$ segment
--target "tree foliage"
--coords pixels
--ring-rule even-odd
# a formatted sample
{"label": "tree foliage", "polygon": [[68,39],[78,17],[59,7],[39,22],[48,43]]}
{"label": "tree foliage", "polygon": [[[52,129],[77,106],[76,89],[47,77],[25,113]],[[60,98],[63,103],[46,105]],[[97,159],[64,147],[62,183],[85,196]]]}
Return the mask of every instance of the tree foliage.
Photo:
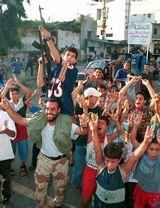
{"label": "tree foliage", "polygon": [[[24,29],[25,31],[25,28],[32,28],[39,29],[37,28],[41,25],[41,21],[22,21],[21,19],[26,17],[25,10],[23,5],[24,1],[30,3],[30,0],[0,0],[0,55],[4,54],[10,49],[15,47],[19,48],[21,47],[20,36],[19,31],[18,33],[18,28]],[[80,22],[76,20],[72,20],[74,21],[65,22],[61,22],[47,23],[46,25],[49,30],[56,31],[57,29],[73,31],[74,32],[80,32]]]}
{"label": "tree foliage", "polygon": [[[71,20],[73,21],[62,22],[58,22],[46,23],[46,25],[47,29],[51,31],[55,31],[58,30],[58,29],[71,31],[79,33],[81,28],[81,25],[79,21],[77,20]],[[21,22],[21,29],[38,29],[38,27],[42,24],[41,21],[34,21],[29,20]]]}
{"label": "tree foliage", "polygon": [[20,23],[22,17],[26,17],[24,8],[23,5],[23,1],[25,0],[1,0],[0,3],[0,53],[7,52],[9,48],[18,47],[20,47],[20,39],[18,34],[18,30],[17,30]]}
{"label": "tree foliage", "polygon": [[67,30],[75,32],[80,32],[81,25],[79,21],[75,20],[71,20],[73,21],[67,21],[69,22],[63,21],[65,22],[60,22],[50,23],[49,27],[50,25],[50,27],[54,26],[55,28],[56,29]]}

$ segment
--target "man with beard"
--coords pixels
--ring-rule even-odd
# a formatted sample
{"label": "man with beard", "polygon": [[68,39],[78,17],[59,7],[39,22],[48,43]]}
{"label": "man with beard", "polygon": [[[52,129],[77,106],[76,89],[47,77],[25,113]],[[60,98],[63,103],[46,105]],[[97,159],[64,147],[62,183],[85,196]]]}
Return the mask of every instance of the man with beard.
{"label": "man with beard", "polygon": [[[30,119],[24,118],[19,115],[11,109],[11,108],[5,101],[1,102],[1,106],[5,109],[13,120],[17,123],[21,123],[23,125],[28,126],[29,133],[32,139],[39,140],[41,144],[38,144],[41,146],[40,151],[38,158],[37,165],[35,173],[35,180],[36,188],[35,193],[38,204],[38,208],[53,207],[61,207],[64,199],[64,192],[67,184],[68,176],[68,170],[69,166],[68,165],[69,161],[67,155],[62,152],[61,146],[59,142],[54,139],[55,133],[55,126],[58,121],[59,117],[61,116],[60,111],[60,104],[58,98],[52,98],[46,102],[46,106],[45,113],[43,113]],[[52,174],[54,185],[54,189],[55,197],[49,201],[47,197],[47,192],[49,177],[50,174]],[[72,128],[70,132],[70,138],[75,139],[79,136],[77,135],[83,133],[81,128],[74,124],[72,124]],[[67,139],[66,135],[62,135]]]}

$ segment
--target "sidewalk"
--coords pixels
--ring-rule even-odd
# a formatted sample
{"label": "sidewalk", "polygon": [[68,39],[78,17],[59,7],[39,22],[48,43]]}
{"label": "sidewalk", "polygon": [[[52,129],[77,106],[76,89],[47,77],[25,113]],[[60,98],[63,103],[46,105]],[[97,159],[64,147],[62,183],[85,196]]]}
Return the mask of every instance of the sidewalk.
{"label": "sidewalk", "polygon": [[[13,192],[9,205],[5,207],[8,208],[36,208],[36,204],[34,196],[34,191],[35,187],[34,182],[34,171],[30,171],[28,176],[23,177],[19,176],[19,160],[16,155],[16,159],[12,165],[13,169],[14,168],[16,173],[15,176],[12,176],[12,190]],[[64,208],[79,208],[80,200],[80,192],[68,185],[65,196]],[[32,153],[31,154],[32,148],[32,143],[30,140],[29,149],[29,159],[28,166],[29,168],[30,164]],[[52,187],[52,186],[49,185],[49,195],[51,198],[51,193],[55,192],[54,191]],[[0,204],[0,208],[2,208],[1,206]],[[51,184],[51,183],[52,182],[48,183]]]}

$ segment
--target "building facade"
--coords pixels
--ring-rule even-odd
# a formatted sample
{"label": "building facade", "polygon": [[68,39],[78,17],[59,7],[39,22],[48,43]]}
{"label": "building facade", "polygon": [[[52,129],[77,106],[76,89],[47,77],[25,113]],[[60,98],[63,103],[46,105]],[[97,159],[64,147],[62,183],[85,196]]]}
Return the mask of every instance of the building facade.
{"label": "building facade", "polygon": [[160,24],[156,23],[153,23],[152,26],[152,41],[150,46],[150,50],[152,53],[153,54],[156,56],[160,56]]}
{"label": "building facade", "polygon": [[[97,34],[100,39],[115,40],[126,40],[127,42],[128,34],[128,29],[129,17],[132,15],[147,15],[151,17],[154,23],[156,23],[160,22],[160,14],[159,17],[159,22],[157,17],[160,11],[160,6],[155,4],[154,1],[150,0],[91,0],[97,2]],[[104,34],[104,27],[105,29],[105,37]]]}
{"label": "building facade", "polygon": [[[119,40],[119,41],[128,39],[127,38],[127,33],[128,23],[130,11],[130,0],[100,0],[101,4],[97,4],[97,34],[100,39],[102,39],[104,38],[108,40]],[[105,23],[105,35],[103,34],[104,26],[104,21]]]}

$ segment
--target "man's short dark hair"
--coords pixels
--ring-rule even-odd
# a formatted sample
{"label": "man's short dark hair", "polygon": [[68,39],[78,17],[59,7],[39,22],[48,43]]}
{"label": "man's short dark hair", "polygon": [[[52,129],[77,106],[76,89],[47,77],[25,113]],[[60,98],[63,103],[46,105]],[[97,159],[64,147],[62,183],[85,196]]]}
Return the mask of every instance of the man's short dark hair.
{"label": "man's short dark hair", "polygon": [[152,139],[151,144],[153,143],[154,144],[158,144],[158,141],[156,136]]}
{"label": "man's short dark hair", "polygon": [[69,47],[65,50],[71,52],[75,54],[77,60],[78,55],[78,52],[76,48],[72,47]]}
{"label": "man's short dark hair", "polygon": [[115,143],[110,143],[106,145],[104,149],[104,156],[112,159],[121,159],[122,154],[123,152],[122,148],[119,144]]}
{"label": "man's short dark hair", "polygon": [[106,116],[103,115],[99,117],[99,120],[102,120],[106,122],[106,125],[110,124],[109,123],[109,118]]}
{"label": "man's short dark hair", "polygon": [[138,91],[137,93],[136,91],[136,96],[139,95],[141,95],[145,98],[144,92],[140,91]]}
{"label": "man's short dark hair", "polygon": [[45,101],[48,102],[56,102],[60,108],[61,106],[61,102],[59,98],[53,96],[49,98]]}
{"label": "man's short dark hair", "polygon": [[136,97],[138,95],[142,95],[144,98],[144,100],[149,100],[150,98],[150,96],[147,88],[145,86],[143,87],[142,88],[142,89],[136,93]]}
{"label": "man's short dark hair", "polygon": [[113,84],[111,87],[111,90],[114,91],[119,92],[119,90],[117,84]]}

